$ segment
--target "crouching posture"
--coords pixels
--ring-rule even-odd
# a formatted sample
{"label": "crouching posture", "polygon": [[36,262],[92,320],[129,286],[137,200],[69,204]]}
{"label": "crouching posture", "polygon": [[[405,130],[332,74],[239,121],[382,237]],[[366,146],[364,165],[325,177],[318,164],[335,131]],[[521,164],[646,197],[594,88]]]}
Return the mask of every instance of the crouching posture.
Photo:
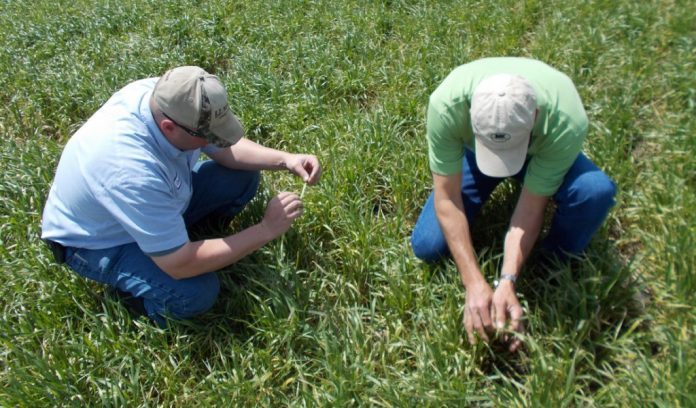
{"label": "crouching posture", "polygon": [[[564,74],[541,62],[523,58],[486,58],[457,67],[431,95],[427,112],[427,137],[434,190],[428,199],[414,229],[411,240],[415,256],[431,262],[451,253],[466,291],[466,304],[463,319],[471,343],[477,336],[485,340],[493,329],[506,327],[521,333],[523,312],[515,292],[515,282],[540,233],[546,205],[552,198],[557,209],[549,231],[541,244],[543,249],[561,258],[584,250],[614,204],[615,184],[580,151],[588,130],[588,120],[579,96],[571,80]],[[493,291],[482,275],[472,246],[469,226],[497,185],[509,176],[522,183],[522,189],[505,238],[503,262],[498,286]],[[515,351],[520,342],[510,337],[510,350]]]}
{"label": "crouching posture", "polygon": [[[219,292],[219,282],[215,271],[232,264],[286,232],[303,210],[300,198],[292,192],[282,192],[270,200],[261,223],[224,238],[190,241],[187,228],[206,217],[234,217],[255,195],[260,181],[260,170],[287,169],[312,185],[319,181],[322,168],[314,155],[293,154],[264,147],[245,138],[242,126],[229,107],[225,88],[218,78],[197,67],[186,66],[172,69],[160,77],[140,80],[127,85],[115,94],[70,138],[62,154],[43,214],[42,235],[58,259],[80,275],[108,285],[141,306],[151,319],[164,327],[167,317],[183,319],[203,313],[213,305]],[[212,160],[198,161],[202,151]]]}

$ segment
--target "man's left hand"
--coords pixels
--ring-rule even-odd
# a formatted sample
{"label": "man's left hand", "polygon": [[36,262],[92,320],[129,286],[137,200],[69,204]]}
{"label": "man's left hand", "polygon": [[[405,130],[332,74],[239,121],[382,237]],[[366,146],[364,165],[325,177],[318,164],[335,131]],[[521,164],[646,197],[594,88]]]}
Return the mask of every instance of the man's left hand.
{"label": "man's left hand", "polygon": [[298,154],[292,154],[285,164],[288,170],[304,180],[307,184],[312,185],[316,184],[320,179],[321,175],[321,166],[316,156],[312,155]]}
{"label": "man's left hand", "polygon": [[[502,280],[493,295],[493,300],[491,310],[496,329],[501,330],[506,329],[506,322],[510,321],[507,328],[513,332],[524,333],[524,326],[522,322],[523,310],[519,302],[515,293],[514,283],[509,280]],[[515,352],[521,345],[521,341],[519,338],[505,334],[503,338],[504,342],[509,342],[509,352]]]}

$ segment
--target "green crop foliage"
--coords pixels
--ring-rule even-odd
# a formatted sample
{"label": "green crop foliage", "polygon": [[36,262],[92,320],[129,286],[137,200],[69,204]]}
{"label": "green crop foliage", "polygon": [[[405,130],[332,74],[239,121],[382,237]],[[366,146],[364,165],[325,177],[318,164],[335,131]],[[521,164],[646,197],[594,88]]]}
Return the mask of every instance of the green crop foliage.
{"label": "green crop foliage", "polygon": [[[692,1],[554,1],[298,0],[264,1],[0,0],[0,160],[0,406],[511,406],[631,406],[696,407],[696,276],[696,141],[696,3]],[[104,295],[104,288],[55,264],[39,239],[41,212],[60,153],[69,136],[115,91],[134,79],[161,75],[168,67],[196,64],[221,77],[250,138],[274,148],[317,154],[324,165],[323,180],[304,194],[306,213],[285,236],[221,272],[222,292],[212,312],[164,330],[131,318],[122,306]],[[427,266],[412,255],[407,239],[431,187],[425,138],[425,112],[428,96],[454,67],[482,56],[515,55],[541,59],[567,73],[576,83],[592,124],[584,151],[619,184],[618,202],[581,262],[544,268],[531,258],[517,286],[527,314],[524,351],[511,356],[494,344],[469,346],[461,322],[464,293],[452,261]],[[497,191],[472,231],[484,274],[492,281],[518,187],[509,183]],[[232,223],[195,232],[202,236],[230,233],[260,220],[267,198],[279,190],[301,191],[301,183],[284,173],[265,173],[261,195]]]}

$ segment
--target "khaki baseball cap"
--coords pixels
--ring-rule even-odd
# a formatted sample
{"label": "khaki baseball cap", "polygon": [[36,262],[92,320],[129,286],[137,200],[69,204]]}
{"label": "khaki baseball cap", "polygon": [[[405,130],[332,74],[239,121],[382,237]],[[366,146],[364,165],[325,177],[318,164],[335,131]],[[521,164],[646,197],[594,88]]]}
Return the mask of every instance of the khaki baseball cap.
{"label": "khaki baseball cap", "polygon": [[475,150],[476,162],[481,172],[492,177],[507,177],[518,173],[524,165],[531,134],[534,124],[537,105],[535,92],[530,83],[523,76],[506,74],[496,74],[486,78],[479,83],[473,93],[470,112],[473,132],[475,136]]}
{"label": "khaki baseball cap", "polygon": [[200,67],[192,66],[181,66],[167,71],[158,81],[154,89],[153,94],[155,101],[163,113],[178,125],[192,132],[197,136],[205,138],[212,144],[221,147],[227,147],[235,143],[244,136],[244,130],[239,120],[232,112],[228,105],[226,90],[217,76],[208,73]]}

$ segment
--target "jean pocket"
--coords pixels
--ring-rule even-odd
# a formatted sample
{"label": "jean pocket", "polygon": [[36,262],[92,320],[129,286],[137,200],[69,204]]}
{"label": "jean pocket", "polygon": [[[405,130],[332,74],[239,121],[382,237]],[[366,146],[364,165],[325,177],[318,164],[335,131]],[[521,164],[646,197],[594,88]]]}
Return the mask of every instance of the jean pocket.
{"label": "jean pocket", "polygon": [[97,251],[75,248],[71,248],[66,255],[66,264],[75,272],[79,275],[92,280],[102,283],[109,283],[108,273],[106,272],[105,263],[108,263],[108,257],[103,256],[102,251]]}

